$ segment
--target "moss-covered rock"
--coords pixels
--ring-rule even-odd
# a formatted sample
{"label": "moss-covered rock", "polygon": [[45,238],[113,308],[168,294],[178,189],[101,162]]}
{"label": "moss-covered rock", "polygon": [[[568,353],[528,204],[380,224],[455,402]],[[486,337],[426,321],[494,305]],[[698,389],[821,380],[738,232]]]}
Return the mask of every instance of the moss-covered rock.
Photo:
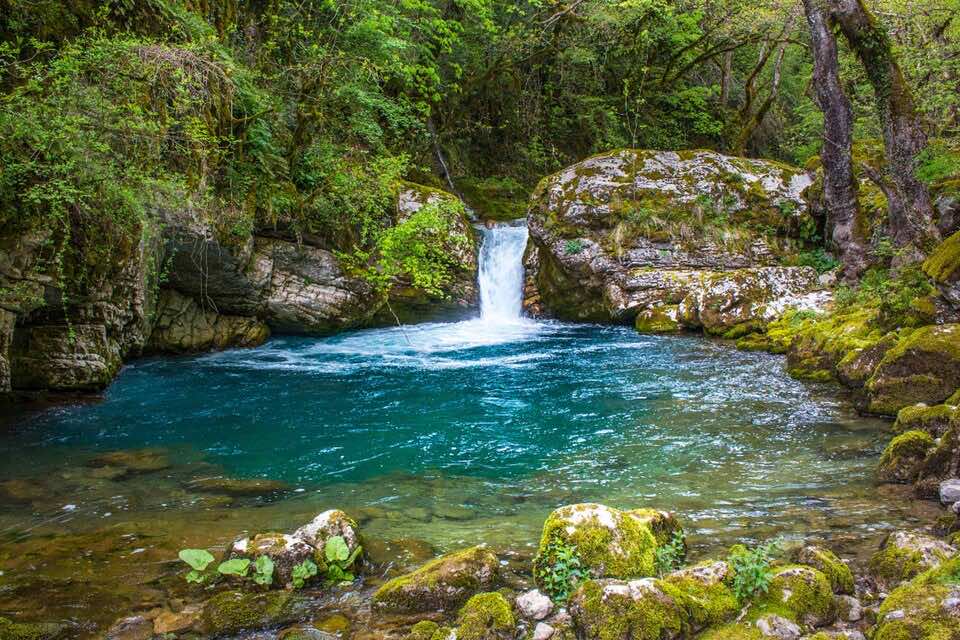
{"label": "moss-covered rock", "polygon": [[956,306],[960,303],[960,251],[960,232],[957,232],[942,242],[929,256],[923,264],[923,268],[926,274],[934,280],[944,297]]}
{"label": "moss-covered rock", "polygon": [[65,629],[63,625],[52,623],[18,623],[4,617],[0,617],[0,640],[53,640],[57,638],[63,637]]}
{"label": "moss-covered rock", "polygon": [[735,617],[740,608],[739,602],[727,583],[734,573],[727,562],[707,560],[691,567],[670,573],[664,578],[664,582],[675,587],[681,592],[684,606],[687,612],[690,627],[701,628],[727,621]]}
{"label": "moss-covered rock", "polygon": [[884,450],[879,463],[877,474],[879,479],[884,482],[903,483],[909,483],[913,481],[919,472],[919,466],[934,446],[933,439],[928,432],[915,430],[906,432],[894,437]]}
{"label": "moss-covered rock", "polygon": [[446,640],[452,630],[448,627],[441,627],[438,623],[429,620],[425,620],[417,623],[410,629],[409,633],[405,636],[404,640]]}
{"label": "moss-covered rock", "polygon": [[672,333],[680,330],[680,326],[677,320],[677,305],[668,305],[661,307],[656,307],[642,311],[637,316],[635,322],[635,328],[641,333],[659,334],[660,333]]}
{"label": "moss-covered rock", "polygon": [[514,637],[516,622],[510,604],[499,592],[475,594],[469,599],[460,612],[456,630],[457,640],[510,640]]}
{"label": "moss-covered rock", "polygon": [[869,564],[870,574],[882,589],[890,589],[905,581],[933,568],[939,567],[942,563],[956,554],[957,550],[941,540],[920,533],[897,531],[888,536],[878,552],[871,557]]}
{"label": "moss-covered rock", "polygon": [[900,339],[896,346],[887,353],[866,385],[870,395],[869,410],[874,413],[894,415],[902,408],[920,403],[934,405],[942,403],[960,387],[960,324],[947,324],[922,327]]}
{"label": "moss-covered rock", "polygon": [[373,596],[373,604],[376,609],[391,612],[425,612],[456,609],[475,593],[486,591],[495,586],[499,578],[499,562],[495,554],[484,547],[477,546],[442,556],[433,560],[411,573],[392,579],[379,588]]}
{"label": "moss-covered rock", "polygon": [[219,594],[207,601],[204,605],[200,620],[202,632],[209,636],[221,636],[234,635],[242,631],[270,628],[294,621],[305,613],[308,603],[306,599],[287,591],[274,591],[266,593],[247,593],[239,591],[228,591]]}
{"label": "moss-covered rock", "polygon": [[534,561],[534,576],[542,588],[542,578],[549,565],[549,546],[556,541],[576,547],[576,552],[584,566],[594,578],[608,577],[627,578],[653,575],[656,548],[670,539],[676,531],[683,531],[678,522],[670,513],[647,509],[623,511],[603,505],[587,503],[561,507],[550,514],[544,525],[537,556]]}
{"label": "moss-covered rock", "polygon": [[828,549],[813,545],[807,545],[798,549],[794,555],[795,562],[815,568],[827,576],[834,594],[854,594],[854,578],[849,566]]}
{"label": "moss-covered rock", "polygon": [[831,623],[835,619],[836,611],[831,583],[824,573],[811,567],[800,565],[790,565],[776,568],[767,591],[755,597],[747,613],[747,620],[755,621],[766,615],[774,614],[800,624],[815,627]]}
{"label": "moss-covered rock", "polygon": [[570,607],[579,635],[592,640],[621,640],[626,637],[635,640],[673,640],[691,631],[689,616],[684,606],[683,595],[676,586],[651,578],[627,582],[618,580],[587,580],[573,596]]}
{"label": "moss-covered rock", "polygon": [[878,622],[872,636],[872,640],[960,640],[960,558],[955,558],[935,568],[930,569],[894,590],[882,603],[877,616]]}
{"label": "moss-covered rock", "polygon": [[909,431],[923,431],[936,438],[942,436],[950,427],[954,423],[960,421],[960,410],[957,406],[946,404],[930,406],[920,404],[903,408],[898,412],[896,421],[893,428],[896,433],[903,433]]}
{"label": "moss-covered rock", "polygon": [[741,623],[732,623],[711,628],[697,636],[698,640],[762,640],[763,636],[755,626]]}

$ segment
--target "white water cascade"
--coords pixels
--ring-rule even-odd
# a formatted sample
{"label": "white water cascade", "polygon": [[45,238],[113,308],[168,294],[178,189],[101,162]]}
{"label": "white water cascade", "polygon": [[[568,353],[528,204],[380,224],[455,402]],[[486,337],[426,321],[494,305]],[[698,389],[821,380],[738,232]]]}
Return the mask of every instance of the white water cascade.
{"label": "white water cascade", "polygon": [[481,319],[488,324],[513,324],[521,321],[524,279],[523,256],[526,245],[528,233],[525,225],[504,225],[494,226],[483,231],[483,239],[479,259],[479,278]]}

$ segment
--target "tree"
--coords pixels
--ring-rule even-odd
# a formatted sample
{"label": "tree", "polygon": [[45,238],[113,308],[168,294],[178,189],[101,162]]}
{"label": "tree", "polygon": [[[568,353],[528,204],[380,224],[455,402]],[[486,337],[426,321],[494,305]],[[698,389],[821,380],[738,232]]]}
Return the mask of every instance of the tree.
{"label": "tree", "polygon": [[866,238],[865,225],[858,201],[857,186],[853,170],[852,151],[853,117],[851,104],[840,82],[836,39],[828,24],[823,0],[803,0],[808,25],[810,29],[811,47],[814,64],[813,81],[818,105],[824,115],[824,127],[821,159],[824,171],[824,186],[823,197],[827,212],[827,227],[841,255],[844,279],[848,281],[856,280],[866,266]]}
{"label": "tree", "polygon": [[939,239],[939,233],[933,223],[933,209],[928,187],[915,176],[919,157],[927,146],[927,138],[918,116],[912,92],[896,59],[888,34],[860,0],[829,0],[830,17],[840,28],[845,38],[863,66],[875,94],[876,106],[883,132],[886,154],[886,175],[872,171],[871,176],[878,181],[888,198],[890,232],[895,244],[908,250],[907,255],[918,259],[923,250]]}

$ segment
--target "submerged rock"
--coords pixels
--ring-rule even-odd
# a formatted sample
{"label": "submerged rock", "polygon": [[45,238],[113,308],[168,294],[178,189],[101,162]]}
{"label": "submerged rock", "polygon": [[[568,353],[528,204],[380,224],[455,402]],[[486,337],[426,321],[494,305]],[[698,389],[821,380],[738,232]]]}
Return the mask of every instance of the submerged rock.
{"label": "submerged rock", "polygon": [[389,612],[408,613],[435,611],[449,611],[458,607],[472,595],[495,587],[499,579],[499,560],[491,551],[480,545],[448,554],[435,559],[411,573],[392,579],[379,588],[373,595],[373,604],[376,609]]}
{"label": "submerged rock", "polygon": [[212,636],[230,636],[246,630],[254,630],[274,627],[294,621],[305,613],[308,607],[308,601],[304,598],[288,591],[273,591],[265,593],[249,593],[237,591],[228,591],[216,595],[205,603],[200,619],[200,628],[202,633]]}
{"label": "submerged rock", "polygon": [[242,479],[223,477],[209,477],[191,481],[186,486],[191,490],[200,492],[242,497],[267,496],[290,490],[290,486],[281,481],[265,479]]}
{"label": "submerged rock", "polygon": [[534,561],[534,576],[539,585],[551,562],[551,545],[558,543],[574,546],[585,569],[595,578],[609,577],[622,578],[653,576],[656,548],[669,541],[675,532],[682,534],[682,528],[672,514],[649,509],[622,511],[599,504],[586,503],[561,507],[550,514],[544,525],[537,556]]}
{"label": "submerged rock", "polygon": [[149,473],[169,469],[172,465],[165,449],[138,449],[136,450],[128,450],[116,451],[100,454],[87,461],[87,466],[95,468],[109,467],[114,469],[119,468],[136,473]]}
{"label": "submerged rock", "polygon": [[921,533],[899,531],[888,535],[880,550],[871,557],[869,564],[871,574],[881,588],[889,589],[924,572],[937,567],[957,553],[956,549],[943,541]]}

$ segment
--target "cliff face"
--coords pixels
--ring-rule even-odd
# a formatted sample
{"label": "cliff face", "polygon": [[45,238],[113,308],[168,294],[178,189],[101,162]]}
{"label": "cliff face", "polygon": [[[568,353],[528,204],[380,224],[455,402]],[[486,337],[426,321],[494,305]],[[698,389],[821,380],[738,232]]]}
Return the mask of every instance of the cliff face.
{"label": "cliff face", "polygon": [[[96,391],[108,385],[126,359],[147,353],[189,352],[260,344],[273,332],[317,335],[396,321],[384,309],[388,298],[398,314],[409,320],[426,320],[470,312],[477,304],[476,278],[477,250],[475,235],[461,208],[438,209],[450,229],[437,250],[449,256],[449,277],[438,290],[426,292],[402,274],[377,287],[357,264],[309,239],[254,234],[242,240],[224,240],[198,212],[160,212],[137,231],[140,240],[127,247],[110,247],[109,255],[80,288],[71,284],[49,259],[50,238],[36,232],[0,238],[0,393],[50,391]],[[456,199],[448,194],[406,183],[397,192],[397,225],[431,201]]]}
{"label": "cliff face", "polygon": [[801,234],[815,226],[802,195],[811,181],[802,171],[772,162],[728,157],[710,151],[672,152],[620,150],[587,159],[543,180],[534,194],[528,217],[531,243],[527,253],[527,307],[530,312],[567,319],[627,323],[636,322],[640,330],[661,332],[701,328],[713,333],[745,331],[772,318],[790,306],[815,306],[822,302],[815,271],[808,267],[783,266],[794,255]]}

